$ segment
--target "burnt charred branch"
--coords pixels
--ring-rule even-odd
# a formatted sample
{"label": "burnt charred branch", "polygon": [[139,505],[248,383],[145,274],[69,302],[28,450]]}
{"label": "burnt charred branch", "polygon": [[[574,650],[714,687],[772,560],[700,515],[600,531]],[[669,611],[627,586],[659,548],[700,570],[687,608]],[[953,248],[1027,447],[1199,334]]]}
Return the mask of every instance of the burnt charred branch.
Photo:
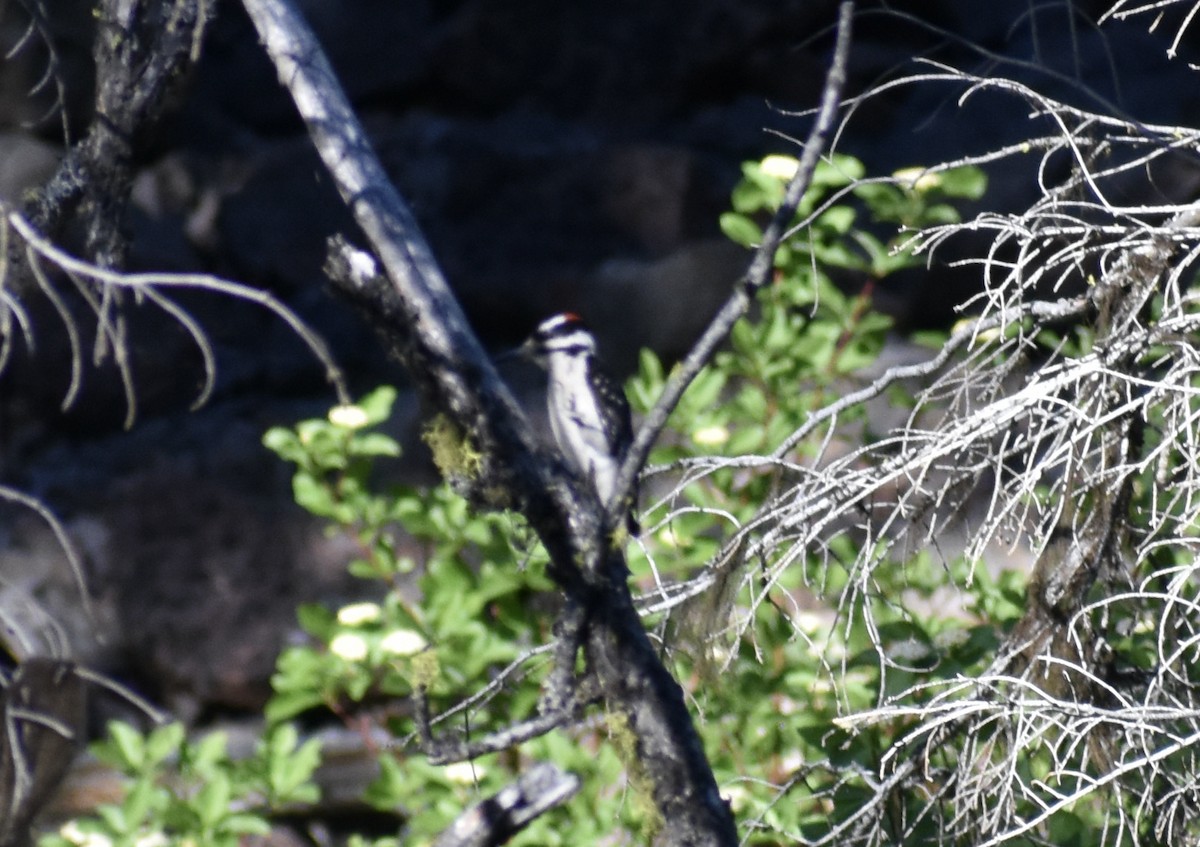
{"label": "burnt charred branch", "polygon": [[0,678],[0,847],[22,847],[31,843],[30,822],[57,789],[84,737],[87,691],[85,680],[71,662],[34,656],[23,662],[7,680]]}
{"label": "burnt charred branch", "polygon": [[464,813],[434,841],[434,847],[493,847],[504,843],[543,813],[563,803],[577,792],[580,786],[577,778],[560,770],[550,763],[539,763],[527,770],[516,782]]}
{"label": "burnt charred branch", "polygon": [[119,269],[125,266],[128,244],[123,228],[137,154],[170,104],[173,96],[199,57],[201,40],[210,17],[211,0],[104,0],[99,4],[93,54],[97,79],[92,122],[85,136],[68,151],[56,173],[29,204],[25,212],[37,230],[54,240],[73,216],[82,218],[88,258],[101,267]]}

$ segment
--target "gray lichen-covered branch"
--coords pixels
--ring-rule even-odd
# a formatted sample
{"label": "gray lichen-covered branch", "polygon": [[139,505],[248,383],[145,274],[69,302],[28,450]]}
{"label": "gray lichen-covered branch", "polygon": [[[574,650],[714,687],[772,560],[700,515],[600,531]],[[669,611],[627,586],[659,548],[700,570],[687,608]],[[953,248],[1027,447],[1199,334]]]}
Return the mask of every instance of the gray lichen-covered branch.
{"label": "gray lichen-covered branch", "polygon": [[[551,573],[571,602],[583,611],[582,650],[611,709],[624,713],[636,739],[638,756],[666,825],[668,843],[730,845],[738,840],[730,810],[721,798],[679,686],[660,661],[629,595],[624,559],[606,537],[606,523],[593,498],[584,496],[560,462],[536,448],[529,426],[468,325],[407,205],[389,182],[321,50],[303,22],[285,0],[243,0],[283,84],[287,87],[331,176],[380,263],[382,274],[334,273],[334,283],[368,311],[417,382],[426,399],[475,444],[485,458],[477,499],[489,500],[488,490],[502,489],[530,521],[551,555]],[[847,26],[843,26],[838,53],[844,63]],[[816,157],[822,135],[815,138],[810,157]],[[836,100],[836,80],[826,100]],[[798,184],[792,193],[798,198],[806,186]],[[759,263],[771,261],[765,248]]]}

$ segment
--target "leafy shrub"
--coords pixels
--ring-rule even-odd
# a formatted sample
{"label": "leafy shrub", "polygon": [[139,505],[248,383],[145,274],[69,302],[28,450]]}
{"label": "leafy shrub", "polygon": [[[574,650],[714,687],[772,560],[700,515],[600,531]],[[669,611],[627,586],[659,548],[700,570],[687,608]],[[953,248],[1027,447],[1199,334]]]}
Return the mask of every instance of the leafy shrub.
{"label": "leafy shrub", "polygon": [[[838,777],[847,764],[870,770],[893,738],[886,730],[853,734],[839,724],[840,716],[875,704],[920,672],[948,679],[977,665],[997,644],[996,628],[1020,613],[1017,587],[978,576],[969,617],[912,611],[942,585],[940,567],[927,555],[899,565],[874,586],[874,615],[845,622],[834,618],[835,600],[856,574],[802,557],[782,578],[758,585],[712,567],[732,529],[751,523],[781,476],[828,448],[829,430],[818,429],[791,445],[793,433],[879,356],[892,322],[871,308],[872,285],[888,274],[918,262],[903,233],[884,241],[878,231],[954,220],[949,200],[979,197],[984,177],[972,168],[864,182],[862,164],[845,155],[820,165],[791,234],[775,258],[777,282],[760,293],[757,315],[737,325],[729,344],[697,378],[676,410],[647,475],[661,493],[642,518],[649,530],[630,553],[632,576],[647,621],[693,701],[713,769],[754,843],[778,843],[831,831],[844,804],[862,800],[864,788]],[[536,712],[553,642],[547,623],[557,601],[545,573],[546,555],[521,519],[511,514],[477,514],[445,484],[426,491],[399,485],[381,491],[372,478],[375,464],[400,455],[400,445],[375,429],[388,417],[396,391],[381,387],[354,405],[336,407],[326,418],[268,431],[263,443],[293,466],[296,501],[354,541],[360,553],[349,569],[364,580],[364,599],[334,610],[314,604],[298,610],[308,642],[287,648],[278,659],[263,751],[251,762],[231,762],[217,735],[192,746],[177,725],[142,736],[117,725],[99,751],[132,779],[127,799],[70,832],[103,833],[119,844],[157,832],[219,845],[265,829],[266,818],[247,809],[247,797],[260,797],[264,810],[285,797],[310,796],[314,742],[299,747],[286,721],[319,709],[386,728],[398,742],[379,756],[379,776],[367,793],[370,802],[408,814],[402,841],[430,839],[477,797],[499,791],[528,760],[548,759],[583,778],[583,794],[517,836],[517,844],[587,844],[613,838],[614,827],[649,837],[660,824],[639,780],[628,731],[616,715],[533,739],[515,750],[444,766],[433,766],[415,750],[421,730],[412,695],[418,691],[438,733],[483,734]],[[773,157],[747,166],[721,227],[733,239],[748,245],[760,238],[757,217],[778,205],[795,160]],[[627,391],[636,409],[646,409],[661,391],[666,366],[646,350]],[[685,603],[674,590],[700,573],[717,573],[709,586]],[[779,451],[779,461],[739,465],[738,458]],[[849,563],[862,540],[848,535],[838,541]],[[870,423],[859,409],[846,414],[866,438]],[[835,272],[856,282],[850,294],[834,283]],[[44,844],[84,843],[59,833]],[[435,427],[439,452],[448,449]],[[880,647],[896,654],[881,662]]]}

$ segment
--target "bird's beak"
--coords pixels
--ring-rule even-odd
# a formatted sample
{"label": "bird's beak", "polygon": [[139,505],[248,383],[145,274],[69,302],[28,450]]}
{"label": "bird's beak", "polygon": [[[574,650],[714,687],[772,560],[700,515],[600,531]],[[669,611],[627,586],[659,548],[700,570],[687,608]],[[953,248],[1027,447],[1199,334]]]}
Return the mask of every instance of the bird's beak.
{"label": "bird's beak", "polygon": [[520,346],[503,351],[495,355],[492,360],[496,363],[501,363],[517,359],[529,359],[532,351],[531,341],[526,341]]}

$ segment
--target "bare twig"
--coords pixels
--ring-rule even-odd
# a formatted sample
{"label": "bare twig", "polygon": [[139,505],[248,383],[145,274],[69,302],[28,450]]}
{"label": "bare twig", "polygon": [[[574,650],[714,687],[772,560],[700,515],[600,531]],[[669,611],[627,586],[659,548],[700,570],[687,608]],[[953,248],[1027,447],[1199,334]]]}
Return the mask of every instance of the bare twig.
{"label": "bare twig", "polygon": [[[72,377],[63,405],[68,408],[78,391],[82,380],[82,344],[74,318],[46,272],[47,267],[63,272],[82,290],[130,290],[149,300],[182,325],[195,343],[204,363],[205,377],[192,408],[202,405],[209,397],[215,381],[215,357],[203,331],[193,318],[163,293],[175,289],[203,290],[252,302],[271,312],[286,324],[307,347],[324,368],[325,376],[334,388],[340,402],[350,402],[344,378],[325,342],[289,308],[270,293],[245,284],[205,274],[123,273],[85,261],[56,246],[42,234],[22,215],[0,207],[5,216],[2,224],[6,233],[11,230],[25,246],[27,261],[44,293],[54,305],[65,326],[72,351]],[[132,376],[128,363],[123,377],[127,387],[128,410],[126,424],[130,424],[136,407],[132,393]],[[103,321],[100,301],[93,299],[89,303],[96,309],[96,321]]]}
{"label": "bare twig", "polygon": [[852,30],[853,2],[843,2],[839,8],[836,44],[814,123],[800,157],[796,173],[791,179],[779,208],[764,231],[763,238],[746,272],[736,283],[734,292],[721,308],[679,366],[673,371],[656,403],[643,420],[623,463],[614,488],[613,502],[605,504],[613,521],[628,511],[636,479],[662,429],[687,388],[725,340],[738,320],[744,316],[753,303],[755,294],[770,281],[776,252],[791,223],[798,205],[810,186],[813,173],[823,151],[839,107],[844,86]]}
{"label": "bare twig", "polygon": [[[840,573],[845,587],[829,599],[844,641],[851,630],[867,632],[876,649],[881,703],[866,716],[848,714],[837,723],[853,731],[884,726],[896,738],[872,771],[860,762],[831,768],[830,787],[805,799],[844,812],[810,843],[833,846],[896,843],[930,822],[940,840],[998,844],[1045,837],[1060,812],[1096,823],[1096,844],[1193,843],[1200,826],[1193,790],[1200,767],[1200,703],[1196,699],[1195,654],[1200,645],[1200,548],[1194,536],[1200,513],[1200,359],[1196,352],[1200,305],[1194,280],[1200,259],[1200,215],[1186,197],[1123,205],[1130,181],[1200,142],[1194,129],[1138,125],[1064,105],[1011,80],[988,79],[943,69],[886,86],[952,81],[973,97],[991,91],[1022,97],[1047,135],[971,158],[979,162],[1039,154],[1034,166],[1043,196],[1019,214],[990,213],[918,234],[917,246],[929,250],[962,231],[990,235],[993,245],[974,261],[984,283],[946,347],[927,362],[895,368],[815,413],[766,455],[695,459],[671,469],[687,485],[732,468],[771,472],[778,492],[733,535],[703,573],[664,589],[660,607],[715,583],[721,569],[741,566],[744,603],[714,637],[749,634],[757,606],[788,595],[781,580],[801,574],[819,593],[830,570]],[[1036,563],[1028,584],[1025,612],[985,670],[973,678],[940,679],[935,671],[894,689],[896,672],[911,673],[876,615],[910,614],[907,599],[880,593],[914,551],[938,548],[958,534],[969,567],[952,573],[968,587],[985,555],[1025,548]],[[845,414],[903,379],[925,383],[905,424],[866,445],[834,427]],[[851,670],[835,659],[829,676],[836,687]],[[849,806],[838,805],[840,786],[854,786]],[[848,535],[855,540],[849,556],[834,546]],[[1072,168],[1055,182],[1049,175],[1064,160]]]}

